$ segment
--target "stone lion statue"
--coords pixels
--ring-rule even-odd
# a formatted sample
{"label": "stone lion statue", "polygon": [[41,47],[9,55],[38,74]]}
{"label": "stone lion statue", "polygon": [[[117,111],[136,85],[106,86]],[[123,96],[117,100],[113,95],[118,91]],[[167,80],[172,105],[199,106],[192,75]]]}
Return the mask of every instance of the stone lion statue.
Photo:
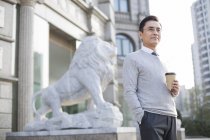
{"label": "stone lion statue", "polygon": [[[108,115],[115,117],[113,122],[118,121],[117,125],[121,125],[122,117],[117,107],[113,106],[112,104],[105,101],[103,97],[103,92],[112,79],[113,77],[113,62],[116,55],[115,47],[113,47],[110,43],[106,42],[95,36],[90,36],[83,39],[81,44],[76,51],[68,70],[58,81],[46,88],[40,91],[33,96],[33,110],[35,114],[35,122],[31,123],[26,126],[26,130],[30,130],[53,129],[60,129],[68,127],[77,127],[81,128],[98,127],[103,126],[99,124],[95,125],[96,120],[92,120],[92,124],[89,120],[93,117],[99,116],[97,119],[99,120],[101,116],[105,117],[102,112],[104,112]],[[95,109],[92,113],[91,111],[74,115],[70,115],[62,111],[61,106],[77,104],[88,99],[92,99]],[[41,107],[37,110],[35,106],[35,102],[38,96],[42,97],[41,98]],[[51,120],[45,121],[47,120],[45,116],[49,111],[52,111],[52,116]],[[58,119],[62,125],[66,124],[67,121],[70,122],[68,126],[56,126],[54,125],[58,123]],[[84,127],[81,123],[86,124]],[[53,124],[49,127],[49,123]],[[46,129],[46,122],[48,126]],[[74,123],[78,120],[78,123]],[[98,122],[101,123],[101,120]],[[66,120],[66,122],[62,121]],[[107,118],[104,119],[107,120]]]}

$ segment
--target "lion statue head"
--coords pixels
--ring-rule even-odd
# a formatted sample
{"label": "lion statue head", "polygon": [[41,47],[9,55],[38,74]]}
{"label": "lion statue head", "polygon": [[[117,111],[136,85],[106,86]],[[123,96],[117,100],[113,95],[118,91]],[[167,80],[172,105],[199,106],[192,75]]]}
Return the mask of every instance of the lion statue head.
{"label": "lion statue head", "polygon": [[[112,80],[113,76],[113,70],[116,59],[116,48],[109,43],[103,40],[96,36],[91,36],[83,39],[82,42],[79,47],[76,51],[70,66],[70,70],[71,70],[77,73],[78,69],[83,69],[91,67],[93,69],[99,74],[102,79],[103,76],[103,83],[107,83],[106,84]],[[104,88],[102,89],[105,89],[105,87],[103,86]]]}

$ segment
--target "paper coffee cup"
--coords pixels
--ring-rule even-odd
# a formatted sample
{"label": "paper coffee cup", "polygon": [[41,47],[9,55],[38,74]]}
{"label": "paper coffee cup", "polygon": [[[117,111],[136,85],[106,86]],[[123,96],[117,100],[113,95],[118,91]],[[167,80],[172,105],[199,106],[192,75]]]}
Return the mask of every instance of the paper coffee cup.
{"label": "paper coffee cup", "polygon": [[165,72],[166,82],[167,87],[170,91],[172,88],[172,84],[173,82],[176,78],[176,74],[173,72],[167,72],[166,74]]}

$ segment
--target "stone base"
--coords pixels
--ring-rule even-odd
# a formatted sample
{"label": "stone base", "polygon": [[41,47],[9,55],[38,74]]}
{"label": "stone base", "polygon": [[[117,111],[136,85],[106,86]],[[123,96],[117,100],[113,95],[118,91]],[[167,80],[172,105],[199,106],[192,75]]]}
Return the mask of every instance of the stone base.
{"label": "stone base", "polygon": [[185,128],[181,128],[177,130],[177,140],[185,140]]}
{"label": "stone base", "polygon": [[120,127],[118,128],[111,128],[91,129],[77,129],[65,130],[47,131],[27,132],[11,132],[6,134],[6,140],[136,140],[136,129],[133,127]]}

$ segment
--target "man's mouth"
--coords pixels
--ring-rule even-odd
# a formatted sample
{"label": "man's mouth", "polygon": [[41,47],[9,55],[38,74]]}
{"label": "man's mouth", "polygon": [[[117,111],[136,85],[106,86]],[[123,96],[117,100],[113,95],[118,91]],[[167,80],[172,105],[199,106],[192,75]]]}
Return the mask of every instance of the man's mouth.
{"label": "man's mouth", "polygon": [[159,39],[156,37],[152,37],[152,39],[157,40]]}

